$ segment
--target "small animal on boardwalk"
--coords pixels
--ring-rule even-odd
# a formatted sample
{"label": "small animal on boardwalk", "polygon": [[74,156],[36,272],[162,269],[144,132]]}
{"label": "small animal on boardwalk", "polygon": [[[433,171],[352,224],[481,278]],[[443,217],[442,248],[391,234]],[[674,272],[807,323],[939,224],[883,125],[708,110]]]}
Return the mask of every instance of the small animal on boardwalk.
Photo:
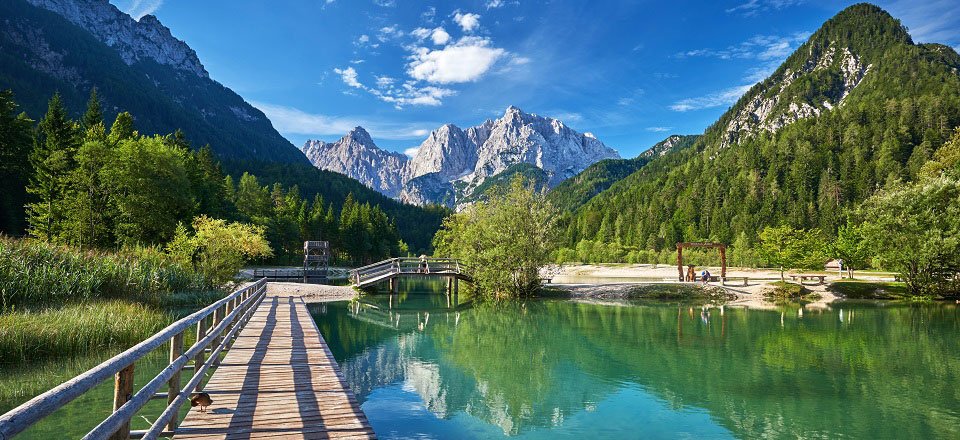
{"label": "small animal on boardwalk", "polygon": [[194,395],[191,399],[191,407],[200,407],[200,412],[205,412],[206,407],[210,406],[213,402],[209,394],[201,392]]}

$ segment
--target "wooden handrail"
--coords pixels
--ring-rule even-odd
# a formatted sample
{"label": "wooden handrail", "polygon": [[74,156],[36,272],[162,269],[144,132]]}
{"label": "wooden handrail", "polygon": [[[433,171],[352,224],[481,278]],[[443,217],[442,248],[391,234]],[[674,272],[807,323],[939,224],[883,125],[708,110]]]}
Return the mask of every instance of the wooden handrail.
{"label": "wooden handrail", "polygon": [[[139,409],[153,398],[159,388],[166,384],[172,389],[176,388],[171,379],[181,371],[189,361],[196,361],[212,341],[216,340],[220,342],[203,365],[194,369],[194,375],[188,385],[195,387],[207,368],[214,364],[222,347],[226,345],[240,327],[239,323],[250,315],[255,308],[251,306],[262,300],[266,290],[266,279],[261,279],[194,313],[171,324],[156,334],[93,368],[34,398],[0,416],[0,440],[6,440],[23,431],[53,412],[87,392],[112,376],[117,378],[116,404],[123,402],[113,413],[84,438],[129,437],[129,422]],[[126,381],[132,380],[133,367],[137,361],[169,341],[174,341],[192,326],[205,327],[203,321],[213,314],[214,318],[213,327],[187,351],[181,351],[171,363],[135,394],[129,397],[132,388],[124,393],[119,389],[120,385],[127,386]],[[184,388],[169,404],[183,403],[181,397],[188,388]],[[170,421],[161,418],[153,424],[163,429]],[[227,330],[226,338],[219,338]]]}
{"label": "wooden handrail", "polygon": [[463,275],[468,268],[460,263],[459,259],[447,258],[430,258],[403,257],[399,258],[393,258],[355,269],[350,271],[350,278],[356,286],[367,280],[393,274],[413,274],[420,273],[421,266],[426,264],[428,273],[435,273]]}

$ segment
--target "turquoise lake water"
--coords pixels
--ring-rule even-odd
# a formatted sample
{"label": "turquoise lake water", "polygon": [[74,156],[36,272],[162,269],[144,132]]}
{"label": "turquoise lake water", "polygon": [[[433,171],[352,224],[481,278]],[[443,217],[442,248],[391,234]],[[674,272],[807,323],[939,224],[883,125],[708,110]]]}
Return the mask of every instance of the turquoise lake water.
{"label": "turquoise lake water", "polygon": [[953,304],[902,305],[875,303],[842,303],[823,310],[803,310],[797,305],[761,310],[691,306],[672,303],[604,304],[558,300],[539,300],[501,305],[469,305],[444,295],[421,293],[365,296],[361,301],[310,305],[311,311],[376,432],[383,438],[809,438],[960,438],[960,310]]}

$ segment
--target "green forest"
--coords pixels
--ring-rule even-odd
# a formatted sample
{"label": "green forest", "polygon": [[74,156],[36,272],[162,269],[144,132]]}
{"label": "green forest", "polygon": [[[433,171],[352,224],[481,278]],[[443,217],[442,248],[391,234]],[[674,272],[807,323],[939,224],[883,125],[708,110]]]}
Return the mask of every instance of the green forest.
{"label": "green forest", "polygon": [[[741,255],[750,255],[758,245],[760,232],[766,227],[787,226],[800,230],[819,230],[829,241],[847,224],[863,220],[855,214],[866,199],[920,181],[922,167],[944,149],[960,119],[960,56],[949,47],[931,44],[915,45],[901,23],[873,5],[856,5],[828,21],[769,78],[755,86],[688,148],[673,151],[652,161],[610,187],[565,218],[564,248],[559,255],[560,260],[650,262],[668,260],[675,243],[683,241],[716,241],[734,245]],[[788,86],[774,80],[787,72],[802,72],[813,56],[835,47],[846,47],[869,67],[861,83],[842,100],[842,105],[813,117],[798,120],[772,133],[764,130],[751,134],[740,133],[739,140],[726,147],[722,141],[728,122],[752,101],[779,94],[781,107],[794,102],[818,103],[836,94],[843,76],[836,59],[828,68],[798,75]],[[768,263],[754,258],[746,263],[761,264]]]}
{"label": "green forest", "polygon": [[[295,264],[302,260],[303,240],[330,240],[336,263],[361,264],[412,251],[401,238],[394,221],[380,206],[356,200],[350,192],[341,200],[328,200],[318,191],[306,199],[297,185],[264,184],[256,176],[245,172],[237,177],[226,174],[208,146],[194,150],[180,130],[164,136],[138,134],[132,114],[120,112],[107,130],[97,93],[94,88],[85,113],[77,121],[71,118],[58,94],[51,97],[46,114],[36,123],[19,110],[11,92],[0,92],[0,156],[3,160],[0,171],[8,189],[0,195],[0,230],[10,235],[24,231],[29,235],[48,242],[70,245],[83,249],[110,249],[162,246],[171,241],[179,228],[192,228],[193,219],[202,216],[260,226],[273,249],[272,256],[262,263]],[[437,223],[446,211],[436,209]]]}

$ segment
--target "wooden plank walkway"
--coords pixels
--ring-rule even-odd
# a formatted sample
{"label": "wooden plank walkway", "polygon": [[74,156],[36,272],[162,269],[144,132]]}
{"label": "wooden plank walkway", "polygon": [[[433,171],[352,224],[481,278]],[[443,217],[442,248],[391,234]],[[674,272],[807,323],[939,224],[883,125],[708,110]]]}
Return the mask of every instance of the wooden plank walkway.
{"label": "wooden plank walkway", "polygon": [[345,439],[376,438],[353,393],[345,383],[340,370],[301,298],[297,296],[274,296],[268,294],[204,388],[214,401],[204,414],[193,407],[176,432],[175,439],[191,439],[330,438]]}

